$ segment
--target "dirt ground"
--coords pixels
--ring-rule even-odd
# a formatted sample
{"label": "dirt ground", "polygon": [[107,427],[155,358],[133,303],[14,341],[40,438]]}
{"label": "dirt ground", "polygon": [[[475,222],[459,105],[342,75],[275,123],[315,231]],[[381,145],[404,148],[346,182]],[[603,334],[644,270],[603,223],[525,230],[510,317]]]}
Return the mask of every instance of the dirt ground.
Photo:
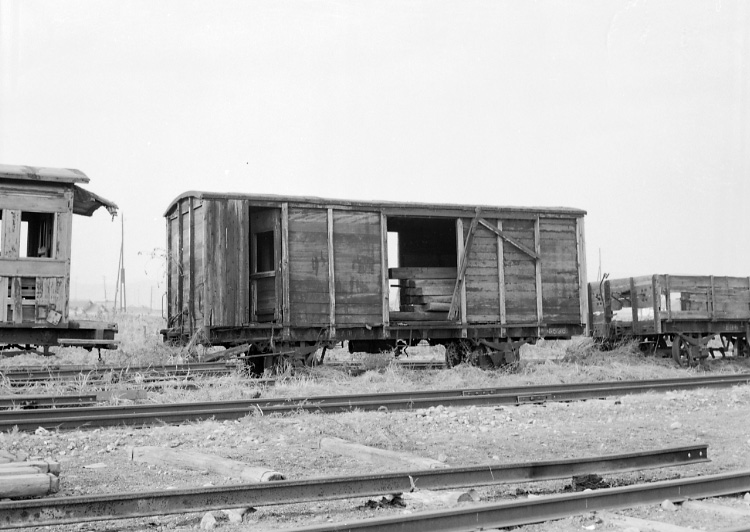
{"label": "dirt ground", "polygon": [[[338,437],[362,444],[433,458],[452,466],[562,459],[654,449],[703,442],[708,444],[711,463],[605,477],[610,486],[750,469],[750,385],[731,388],[616,397],[603,400],[508,407],[435,408],[413,411],[354,412],[330,415],[303,413],[280,417],[255,414],[233,422],[206,421],[174,426],[25,433],[0,433],[0,447],[19,456],[48,458],[62,463],[60,498],[66,496],[233,484],[241,481],[205,471],[182,470],[130,461],[132,446],[158,446],[203,452],[273,469],[291,479],[372,473],[372,466],[319,450],[321,437]],[[420,511],[420,506],[372,508],[367,499],[350,500],[277,507],[262,507],[245,515],[244,522],[238,525],[219,519],[217,530],[278,530],[318,523],[330,523]],[[53,527],[48,530],[83,531],[148,530],[199,530],[203,513]],[[699,530],[714,530],[737,523],[709,514],[701,516],[679,509],[670,512],[655,505],[617,513],[692,527]],[[506,485],[477,489],[483,503],[560,492],[571,483],[566,481]],[[616,530],[592,513],[555,522],[518,528],[522,532],[543,531]],[[387,385],[388,372],[376,370],[341,381],[341,393]],[[507,374],[483,377],[500,385],[509,385]],[[750,498],[736,497],[728,503],[750,509]],[[449,377],[452,370],[443,370],[442,375]]]}

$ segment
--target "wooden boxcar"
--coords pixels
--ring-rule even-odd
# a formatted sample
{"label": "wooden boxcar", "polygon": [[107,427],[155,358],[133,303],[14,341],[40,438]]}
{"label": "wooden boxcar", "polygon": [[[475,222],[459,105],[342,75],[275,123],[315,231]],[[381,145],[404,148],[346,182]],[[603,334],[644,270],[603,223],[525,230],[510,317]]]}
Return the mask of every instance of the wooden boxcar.
{"label": "wooden boxcar", "polygon": [[77,170],[0,165],[0,348],[41,346],[47,354],[50,346],[65,345],[78,345],[83,347],[116,348],[114,337],[118,327],[114,324],[69,320],[69,298],[72,219],[73,214],[89,216],[100,206],[105,206],[113,215],[117,208],[115,204],[81,188],[78,184],[90,182],[85,174]]}
{"label": "wooden boxcar", "polygon": [[[589,284],[589,324],[594,337],[609,343],[628,338],[637,338],[645,350],[671,355],[681,364],[694,364],[714,350],[725,352],[731,343],[737,356],[749,355],[748,340],[750,336],[750,278],[737,277],[652,275],[648,276],[617,279],[606,279],[601,282]],[[714,349],[708,342],[717,337],[722,344]]]}
{"label": "wooden boxcar", "polygon": [[373,352],[416,344],[422,340],[447,346],[449,362],[455,363],[470,352],[484,363],[497,364],[516,360],[519,345],[542,337],[566,338],[583,332],[587,308],[583,210],[564,208],[530,208],[353,201],[314,198],[187,192],[175,199],[166,212],[168,263],[168,328],[162,331],[166,340],[236,347],[269,367],[279,355],[310,363],[317,349],[347,340],[351,351]]}

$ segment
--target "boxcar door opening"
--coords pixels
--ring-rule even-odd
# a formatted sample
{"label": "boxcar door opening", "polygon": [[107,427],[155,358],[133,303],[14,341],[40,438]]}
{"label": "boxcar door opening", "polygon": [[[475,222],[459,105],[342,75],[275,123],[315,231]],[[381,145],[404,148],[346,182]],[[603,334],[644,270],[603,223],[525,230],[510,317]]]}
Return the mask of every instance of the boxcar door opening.
{"label": "boxcar door opening", "polygon": [[250,322],[281,322],[281,259],[280,255],[281,243],[281,235],[280,224],[281,216],[280,209],[251,209],[250,216],[250,280],[251,302]]}

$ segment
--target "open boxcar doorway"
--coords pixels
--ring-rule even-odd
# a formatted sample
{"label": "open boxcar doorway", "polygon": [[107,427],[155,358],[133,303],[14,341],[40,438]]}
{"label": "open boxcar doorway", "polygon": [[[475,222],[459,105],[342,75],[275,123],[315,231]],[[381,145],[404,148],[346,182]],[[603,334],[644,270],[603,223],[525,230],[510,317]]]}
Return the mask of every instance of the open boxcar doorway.
{"label": "open boxcar doorway", "polygon": [[272,208],[251,209],[250,216],[250,279],[251,303],[250,322],[281,322],[281,210]]}

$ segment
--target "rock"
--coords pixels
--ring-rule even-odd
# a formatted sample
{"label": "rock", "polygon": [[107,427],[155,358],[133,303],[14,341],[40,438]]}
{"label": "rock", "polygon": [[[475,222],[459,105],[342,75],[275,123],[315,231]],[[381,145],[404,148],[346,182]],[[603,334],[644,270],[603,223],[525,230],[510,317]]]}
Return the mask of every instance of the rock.
{"label": "rock", "polygon": [[49,431],[41,426],[37,428],[34,433],[37,435],[45,435],[49,433]]}
{"label": "rock", "polygon": [[215,528],[217,524],[217,522],[215,518],[211,512],[207,512],[203,517],[200,523],[200,529],[205,530],[211,530]]}
{"label": "rock", "polygon": [[670,500],[666,499],[660,505],[663,510],[668,511],[676,511],[677,509],[676,507]]}
{"label": "rock", "polygon": [[678,429],[682,427],[682,424],[679,422],[674,422],[670,425],[670,429],[674,430]]}
{"label": "rock", "polygon": [[233,509],[226,509],[221,511],[228,517],[229,522],[234,523],[239,523],[243,522],[243,518],[248,511],[252,510],[252,508],[237,508]]}

